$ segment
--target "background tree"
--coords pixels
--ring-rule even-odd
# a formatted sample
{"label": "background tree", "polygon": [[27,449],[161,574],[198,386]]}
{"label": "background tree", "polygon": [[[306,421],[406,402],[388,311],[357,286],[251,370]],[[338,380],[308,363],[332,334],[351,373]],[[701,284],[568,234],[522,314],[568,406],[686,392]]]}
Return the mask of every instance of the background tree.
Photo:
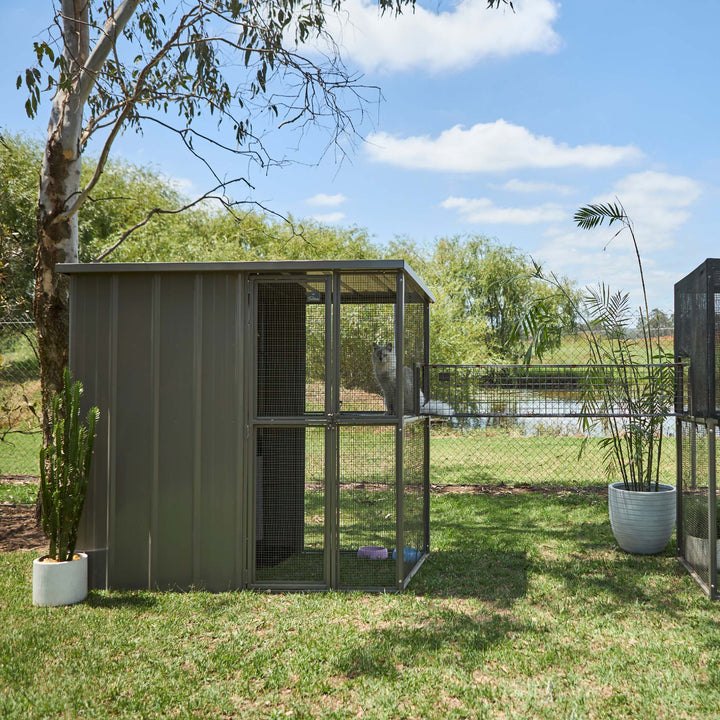
{"label": "background tree", "polygon": [[32,316],[33,281],[33,261],[36,238],[35,210],[37,203],[38,170],[42,151],[40,143],[16,134],[0,133],[0,316],[16,318]]}
{"label": "background tree", "polygon": [[[149,124],[161,126],[174,135],[196,159],[212,170],[205,151],[211,145],[265,166],[278,162],[268,151],[253,123],[269,116],[282,126],[326,125],[332,141],[353,130],[353,121],[346,108],[364,103],[364,88],[345,68],[337,52],[323,59],[303,51],[315,38],[325,36],[331,49],[335,47],[326,30],[326,17],[341,10],[344,0],[278,0],[274,2],[226,0],[173,2],[161,0],[54,0],[55,19],[47,40],[35,44],[37,65],[18,78],[18,87],[25,85],[29,94],[25,108],[32,117],[38,112],[43,87],[52,93],[52,106],[42,164],[37,215],[37,253],[34,299],[34,311],[39,341],[44,415],[47,419],[52,393],[60,389],[68,348],[68,280],[55,272],[56,263],[79,260],[78,210],[91,198],[108,163],[113,143],[119,134],[129,128],[139,131]],[[193,121],[205,112],[230,129],[231,136],[202,134]],[[81,184],[81,160],[90,140],[100,143],[94,174]],[[227,193],[230,186],[243,178],[225,179],[216,171],[216,186],[207,193],[219,196],[229,209],[234,206]],[[397,14],[414,0],[378,0],[380,14]],[[508,0],[487,0],[488,7],[511,4]],[[50,438],[44,422],[45,440]]]}
{"label": "background tree", "polygon": [[[528,314],[546,313],[544,349],[549,350],[560,345],[562,333],[573,329],[575,313],[572,305],[562,293],[555,292],[535,276],[535,267],[531,259],[512,246],[504,246],[486,236],[473,235],[438,239],[430,249],[423,251],[409,239],[396,240],[389,248],[389,254],[408,258],[436,296],[437,303],[432,309],[431,338],[433,362],[460,363],[517,362],[524,353],[529,338],[524,331]],[[574,297],[576,293],[571,282],[563,279],[568,297]]]}

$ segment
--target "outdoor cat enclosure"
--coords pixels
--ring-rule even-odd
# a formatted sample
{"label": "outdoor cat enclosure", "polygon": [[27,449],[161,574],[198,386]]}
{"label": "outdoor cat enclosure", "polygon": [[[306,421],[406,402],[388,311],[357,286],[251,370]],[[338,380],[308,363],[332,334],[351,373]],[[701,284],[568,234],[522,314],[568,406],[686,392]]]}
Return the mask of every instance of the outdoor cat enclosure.
{"label": "outdoor cat enclosure", "polygon": [[[283,590],[341,589],[402,590],[427,556],[429,545],[428,417],[421,415],[421,367],[428,362],[429,291],[403,261],[317,261],[257,263],[61,265],[71,279],[70,364],[73,375],[84,383],[86,401],[100,406],[101,419],[78,547],[89,552],[91,588],[205,588],[216,591],[246,587]],[[411,387],[397,382],[392,415],[388,414],[373,368],[373,342],[393,345],[400,377],[408,376]]]}
{"label": "outdoor cat enclosure", "polygon": [[677,423],[678,514],[677,523],[678,554],[682,562],[712,599],[717,598],[718,540],[718,499],[716,477],[716,441],[720,416],[720,259],[708,259],[675,285],[675,360],[683,366],[676,407]]}

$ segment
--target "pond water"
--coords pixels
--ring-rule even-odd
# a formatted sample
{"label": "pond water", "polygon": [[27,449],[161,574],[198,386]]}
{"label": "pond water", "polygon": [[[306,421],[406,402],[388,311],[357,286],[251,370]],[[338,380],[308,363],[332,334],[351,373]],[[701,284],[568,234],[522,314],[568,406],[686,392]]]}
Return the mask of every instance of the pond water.
{"label": "pond water", "polygon": [[[474,429],[489,429],[494,428],[511,430],[526,435],[546,435],[569,436],[583,435],[583,416],[586,412],[581,401],[572,393],[553,392],[545,393],[540,391],[522,390],[500,399],[493,393],[476,395],[471,402],[447,401],[457,413],[448,421],[455,427]],[[609,434],[606,418],[590,418],[591,429],[589,434],[593,437],[601,437]],[[663,436],[672,437],[675,433],[675,423],[670,415],[663,425]],[[617,406],[616,410],[620,415],[622,410]],[[620,422],[627,422],[625,418],[620,418]]]}

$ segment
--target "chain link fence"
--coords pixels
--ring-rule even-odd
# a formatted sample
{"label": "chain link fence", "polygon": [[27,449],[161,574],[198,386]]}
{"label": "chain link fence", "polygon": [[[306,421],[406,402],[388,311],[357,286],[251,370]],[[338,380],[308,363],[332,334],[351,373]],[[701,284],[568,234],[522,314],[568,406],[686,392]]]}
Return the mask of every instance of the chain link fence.
{"label": "chain link fence", "polygon": [[[499,398],[505,405],[484,408],[485,417],[433,421],[431,435],[431,481],[434,486],[511,487],[540,487],[599,488],[609,481],[607,450],[601,425],[596,425],[591,432],[582,426],[583,417],[566,417],[556,407],[569,407],[578,400],[572,396],[572,388],[558,389],[539,386],[532,391],[533,402],[554,408],[550,413],[527,412],[528,393]],[[18,495],[18,483],[25,483],[37,475],[38,453],[41,442],[39,366],[33,322],[28,318],[5,318],[0,321],[0,484],[14,483],[13,497]],[[675,483],[674,422],[665,422],[664,433],[668,439],[662,446],[661,478],[663,482]],[[568,337],[557,355],[565,363],[583,365],[587,359],[582,355],[585,345],[578,337]],[[672,349],[672,328],[662,332],[665,347]],[[459,398],[447,396],[448,402],[458,404]],[[0,502],[9,500],[0,494]]]}
{"label": "chain link fence", "polygon": [[0,480],[13,481],[17,484],[38,475],[38,455],[41,442],[40,415],[40,378],[36,336],[32,319],[25,317],[16,318],[0,317]]}
{"label": "chain link fence", "polygon": [[613,447],[608,441],[614,428],[621,436],[636,431],[641,425],[648,431],[651,418],[659,424],[649,430],[658,437],[661,454],[660,481],[671,484],[675,483],[675,422],[669,417],[673,412],[675,365],[637,366],[640,376],[654,377],[668,389],[651,412],[625,396],[621,375],[627,370],[623,366],[547,365],[431,365],[427,368],[430,397],[449,419],[433,423],[431,450],[431,481],[437,490],[454,486],[498,488],[509,487],[585,489],[599,490],[607,484],[621,479]]}

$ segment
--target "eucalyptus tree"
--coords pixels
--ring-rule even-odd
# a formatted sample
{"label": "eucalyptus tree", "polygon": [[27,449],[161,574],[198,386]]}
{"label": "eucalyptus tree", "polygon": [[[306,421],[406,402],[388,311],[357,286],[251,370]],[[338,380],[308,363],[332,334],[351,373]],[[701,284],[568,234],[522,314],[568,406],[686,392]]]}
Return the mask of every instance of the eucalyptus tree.
{"label": "eucalyptus tree", "polygon": [[[269,115],[276,125],[302,128],[319,124],[329,128],[332,141],[354,132],[352,110],[368,98],[358,76],[348,72],[328,31],[330,16],[343,10],[346,0],[181,0],[52,0],[54,16],[46,37],[35,43],[36,64],[18,78],[18,87],[27,87],[26,111],[34,117],[40,110],[45,89],[53,96],[41,173],[37,213],[37,255],[35,275],[34,310],[39,340],[44,415],[47,419],[51,395],[62,387],[62,371],[68,360],[68,281],[55,272],[56,263],[78,261],[78,210],[91,199],[119,135],[128,129],[140,131],[153,124],[175,135],[191,155],[207,166],[216,180],[204,196],[218,196],[230,207],[229,186],[248,180],[241,175],[229,178],[212,167],[209,149],[219,149],[265,167],[279,161],[253,127]],[[92,140],[99,148],[95,170],[87,182],[81,183],[81,157]],[[377,0],[380,15],[393,15],[413,6],[415,0]],[[226,132],[206,133],[196,121],[201,114],[211,114]],[[323,56],[317,55],[317,41],[324,39],[329,50]],[[513,4],[508,0],[486,0],[488,8]],[[168,208],[154,208],[154,214]]]}

